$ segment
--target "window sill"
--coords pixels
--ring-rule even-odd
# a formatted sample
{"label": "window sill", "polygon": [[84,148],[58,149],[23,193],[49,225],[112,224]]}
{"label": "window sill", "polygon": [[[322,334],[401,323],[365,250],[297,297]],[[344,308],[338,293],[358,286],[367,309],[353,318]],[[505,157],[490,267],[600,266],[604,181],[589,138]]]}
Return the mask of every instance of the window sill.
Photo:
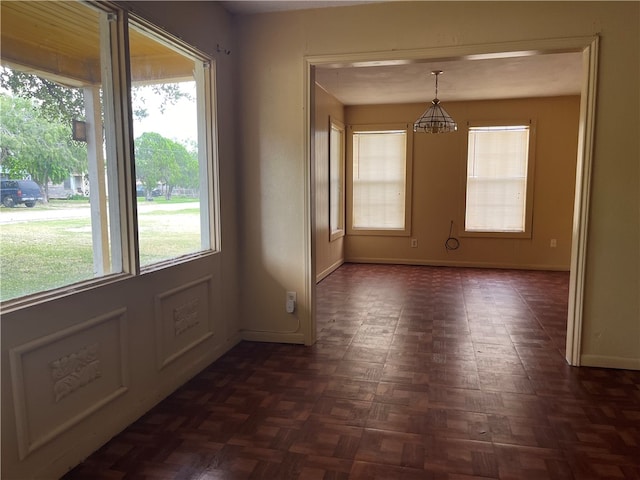
{"label": "window sill", "polygon": [[179,257],[170,259],[140,267],[140,274],[143,275],[152,272],[169,268],[173,266],[193,261],[210,256],[216,255],[220,253],[220,250],[208,250],[205,251],[189,254]]}
{"label": "window sill", "polygon": [[330,235],[329,242],[333,242],[345,236],[345,231],[343,230],[338,230],[336,231],[331,233]]}
{"label": "window sill", "polygon": [[372,236],[392,236],[410,237],[410,231],[403,229],[352,229],[354,228],[348,230],[347,235]]}
{"label": "window sill", "polygon": [[96,279],[92,279],[44,292],[36,293],[13,299],[10,299],[0,303],[0,307],[2,314],[7,314],[19,310],[27,308],[75,294],[80,293],[111,284],[133,277],[133,275],[126,273],[117,273],[104,276]]}

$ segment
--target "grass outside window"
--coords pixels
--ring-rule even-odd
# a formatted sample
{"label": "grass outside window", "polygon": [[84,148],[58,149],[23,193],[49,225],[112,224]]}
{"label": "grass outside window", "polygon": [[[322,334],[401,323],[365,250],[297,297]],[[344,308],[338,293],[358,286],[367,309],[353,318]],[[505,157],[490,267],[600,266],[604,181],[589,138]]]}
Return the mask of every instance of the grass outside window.
{"label": "grass outside window", "polygon": [[[19,208],[0,208],[0,302],[38,292],[50,290],[74,283],[94,278],[92,238],[89,214],[89,204],[86,200],[52,201],[47,205],[39,204],[33,209]],[[151,202],[139,199],[139,228],[145,231],[142,261],[147,264],[158,262],[200,250],[200,217],[199,202],[193,199],[175,198],[169,201],[159,198]],[[20,215],[39,211],[58,212],[73,212],[83,216],[79,218],[67,218],[42,220],[20,219]],[[9,214],[13,220],[8,222]]]}

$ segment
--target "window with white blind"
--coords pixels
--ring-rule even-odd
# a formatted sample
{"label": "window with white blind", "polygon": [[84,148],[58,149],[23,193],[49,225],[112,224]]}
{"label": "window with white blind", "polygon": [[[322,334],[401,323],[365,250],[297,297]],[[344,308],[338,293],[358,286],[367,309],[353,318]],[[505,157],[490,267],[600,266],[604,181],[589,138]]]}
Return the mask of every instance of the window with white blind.
{"label": "window with white blind", "polygon": [[345,182],[344,177],[345,153],[345,129],[343,124],[338,120],[330,118],[330,126],[329,175],[329,212],[330,242],[344,236],[344,186]]}
{"label": "window with white blind", "polygon": [[351,136],[351,217],[349,234],[410,235],[410,215],[411,143],[410,132],[404,124],[402,128],[386,129],[375,129],[352,127]]}
{"label": "window with white blind", "polygon": [[468,137],[465,224],[465,233],[488,233],[518,236],[530,236],[532,212],[533,170],[532,141],[531,137],[532,129],[530,124],[487,126],[469,126]]}

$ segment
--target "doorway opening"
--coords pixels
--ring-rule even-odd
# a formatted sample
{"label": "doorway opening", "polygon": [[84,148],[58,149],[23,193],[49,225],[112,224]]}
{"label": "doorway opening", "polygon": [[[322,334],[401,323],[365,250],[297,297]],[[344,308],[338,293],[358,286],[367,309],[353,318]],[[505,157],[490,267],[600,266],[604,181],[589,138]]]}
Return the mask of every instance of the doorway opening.
{"label": "doorway opening", "polygon": [[315,174],[317,145],[315,139],[316,126],[315,115],[316,104],[315,91],[317,70],[368,67],[382,68],[403,65],[418,65],[433,62],[479,62],[490,59],[511,59],[536,58],[541,56],[568,53],[578,54],[580,61],[580,83],[579,90],[580,102],[575,192],[573,207],[570,265],[570,280],[568,300],[567,336],[565,355],[568,364],[580,366],[580,350],[582,326],[582,313],[587,237],[587,226],[593,143],[598,52],[598,37],[576,37],[498,45],[453,47],[433,49],[371,53],[364,58],[362,54],[353,54],[307,57],[305,64],[306,111],[308,160],[306,164],[308,184],[306,222],[308,229],[307,256],[308,286],[311,302],[310,330],[311,336],[306,343],[314,343],[316,331],[315,313],[316,309],[316,269],[317,221],[315,208],[318,191]]}

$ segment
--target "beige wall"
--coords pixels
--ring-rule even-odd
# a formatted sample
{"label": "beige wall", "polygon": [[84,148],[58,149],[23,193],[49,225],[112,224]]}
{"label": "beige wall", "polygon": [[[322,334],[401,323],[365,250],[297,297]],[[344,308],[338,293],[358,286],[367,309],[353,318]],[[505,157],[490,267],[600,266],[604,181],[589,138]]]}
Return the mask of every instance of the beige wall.
{"label": "beige wall", "polygon": [[[128,6],[217,59],[218,114],[221,193],[222,252],[137,277],[119,278],[111,283],[12,312],[4,311],[1,318],[2,428],[2,479],[57,478],[103,444],[160,400],[239,341],[238,306],[236,182],[232,64],[234,57],[216,53],[216,44],[235,51],[229,15],[215,3],[193,2],[139,2]],[[53,361],[67,358],[95,345],[100,376],[84,386],[76,386],[62,398],[56,398],[51,366]],[[198,325],[177,340],[163,334],[166,325],[171,323],[171,303],[198,297]],[[18,451],[19,437],[28,454],[20,461]],[[184,352],[171,361],[171,357],[183,348]]]}
{"label": "beige wall", "polygon": [[[446,103],[445,108],[460,126],[457,132],[441,135],[414,134],[413,150],[412,227],[411,237],[394,237],[349,235],[346,240],[346,261],[367,262],[569,270],[578,136],[579,97],[550,98]],[[535,125],[535,162],[532,237],[519,239],[499,238],[475,238],[463,235],[466,159],[466,123],[484,121],[516,121],[527,122],[531,120]],[[412,124],[425,108],[425,104],[409,105],[351,106],[346,108],[346,120],[349,125],[392,123]],[[445,250],[444,243],[448,237],[452,220],[454,223],[453,234],[461,243],[457,250]],[[410,248],[410,238],[418,239],[418,248]],[[549,248],[552,237],[557,241],[557,248]]]}
{"label": "beige wall", "polygon": [[330,118],[344,123],[344,106],[334,97],[316,85],[314,89],[315,95],[315,119],[314,124],[315,136],[314,149],[315,155],[313,160],[315,177],[315,236],[314,250],[315,260],[315,280],[320,281],[341,265],[344,261],[344,237],[330,240],[329,213],[329,144]]}
{"label": "beige wall", "polygon": [[[582,359],[583,363],[640,368],[639,256],[640,234],[638,146],[639,114],[639,72],[640,44],[638,20],[640,5],[636,2],[394,2],[317,10],[246,16],[237,20],[240,58],[239,130],[250,133],[239,151],[242,166],[241,187],[245,195],[242,201],[241,224],[243,239],[242,287],[252,299],[243,303],[243,322],[255,329],[284,332],[296,327],[284,313],[284,293],[287,288],[306,292],[298,297],[305,315],[298,330],[307,340],[311,339],[309,314],[314,305],[307,279],[310,250],[307,233],[310,228],[307,189],[309,173],[306,147],[305,56],[325,56],[369,52],[393,52],[422,49],[428,50],[458,47],[478,53],[491,50],[489,44],[538,41],[555,38],[601,36],[593,169],[586,268]],[[291,336],[274,334],[274,339],[291,340]],[[448,226],[437,226],[438,235]]]}

